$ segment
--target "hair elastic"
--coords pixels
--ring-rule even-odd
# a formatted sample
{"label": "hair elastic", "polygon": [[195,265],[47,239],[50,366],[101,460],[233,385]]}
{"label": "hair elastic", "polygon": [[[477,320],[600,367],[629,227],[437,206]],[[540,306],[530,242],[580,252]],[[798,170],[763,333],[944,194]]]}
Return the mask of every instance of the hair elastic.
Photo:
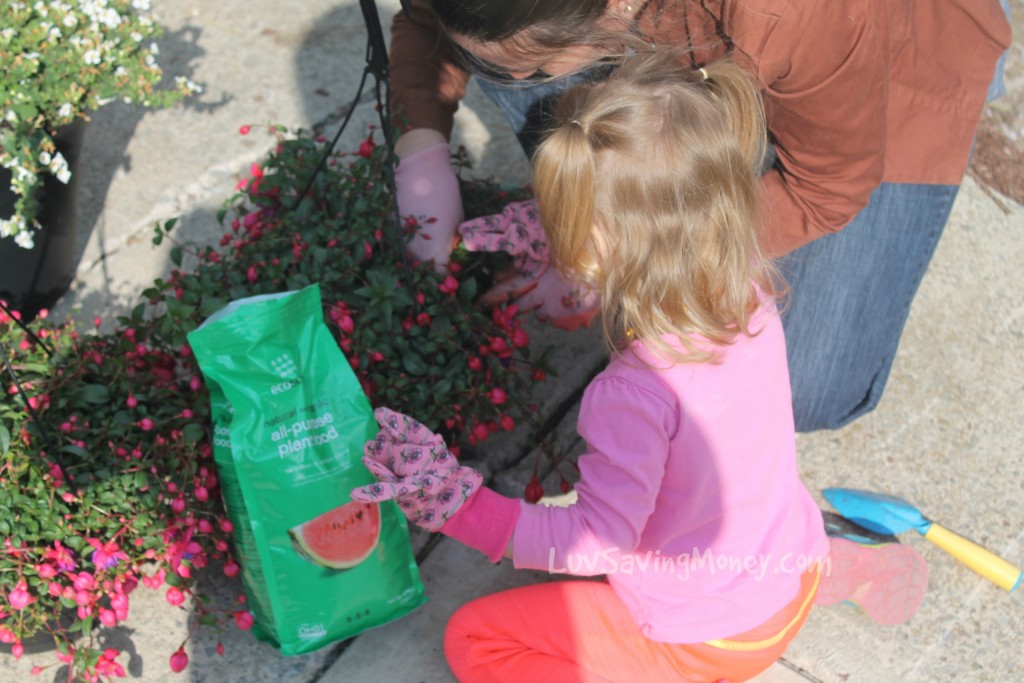
{"label": "hair elastic", "polygon": [[703,81],[707,81],[709,80],[709,76],[705,68],[701,67],[697,69],[700,73]]}
{"label": "hair elastic", "polygon": [[583,127],[580,121],[576,119],[574,119],[570,121],[570,123],[579,126],[582,131]]}

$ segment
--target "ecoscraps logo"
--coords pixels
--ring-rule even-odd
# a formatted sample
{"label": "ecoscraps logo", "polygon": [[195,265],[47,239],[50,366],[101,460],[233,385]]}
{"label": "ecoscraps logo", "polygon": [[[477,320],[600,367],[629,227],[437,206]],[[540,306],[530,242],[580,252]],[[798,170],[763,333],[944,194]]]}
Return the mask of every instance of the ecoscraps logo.
{"label": "ecoscraps logo", "polygon": [[301,382],[295,362],[287,353],[283,353],[272,360],[271,365],[275,374],[285,381],[271,386],[271,393],[276,395],[284,392],[292,388]]}

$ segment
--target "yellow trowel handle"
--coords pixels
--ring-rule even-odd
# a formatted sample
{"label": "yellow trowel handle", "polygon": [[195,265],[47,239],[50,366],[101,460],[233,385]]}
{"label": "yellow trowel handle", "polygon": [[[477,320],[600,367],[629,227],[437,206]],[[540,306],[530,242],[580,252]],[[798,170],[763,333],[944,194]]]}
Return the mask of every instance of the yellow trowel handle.
{"label": "yellow trowel handle", "polygon": [[974,571],[1010,592],[1021,583],[1022,570],[982,547],[933,522],[923,536],[965,564]]}

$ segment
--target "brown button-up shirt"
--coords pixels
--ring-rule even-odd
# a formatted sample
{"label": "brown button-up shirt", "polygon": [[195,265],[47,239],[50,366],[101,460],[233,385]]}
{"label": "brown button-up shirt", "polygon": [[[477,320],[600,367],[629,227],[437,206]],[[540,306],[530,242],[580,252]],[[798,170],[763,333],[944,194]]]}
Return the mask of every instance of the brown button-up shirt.
{"label": "brown button-up shirt", "polygon": [[[640,17],[639,30],[659,44],[694,47],[692,58],[697,66],[728,52],[752,71],[762,88],[770,134],[780,163],[763,177],[766,193],[763,230],[766,248],[774,255],[786,253],[825,234],[844,228],[867,203],[871,193],[881,182],[959,184],[964,174],[975,130],[998,56],[1010,45],[1010,28],[997,0],[654,0]],[[455,63],[438,32],[399,13],[392,26],[391,69],[393,103],[415,128],[426,127],[450,135],[454,114],[470,76]]]}

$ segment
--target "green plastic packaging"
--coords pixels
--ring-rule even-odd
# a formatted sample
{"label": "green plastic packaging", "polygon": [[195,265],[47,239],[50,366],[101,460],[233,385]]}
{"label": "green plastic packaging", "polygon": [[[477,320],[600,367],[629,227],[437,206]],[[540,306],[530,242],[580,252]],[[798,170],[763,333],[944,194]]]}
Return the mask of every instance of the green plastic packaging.
{"label": "green plastic packaging", "polygon": [[350,489],[376,481],[361,461],[363,444],[378,431],[370,403],[323,321],[319,285],[297,291],[237,300],[212,316],[188,337],[209,388],[214,432],[213,451],[229,518],[234,526],[234,545],[250,610],[254,616],[253,634],[288,655],[305,654],[406,615],[425,602],[424,590],[411,548],[406,520],[392,500],[377,506],[350,501]]}

